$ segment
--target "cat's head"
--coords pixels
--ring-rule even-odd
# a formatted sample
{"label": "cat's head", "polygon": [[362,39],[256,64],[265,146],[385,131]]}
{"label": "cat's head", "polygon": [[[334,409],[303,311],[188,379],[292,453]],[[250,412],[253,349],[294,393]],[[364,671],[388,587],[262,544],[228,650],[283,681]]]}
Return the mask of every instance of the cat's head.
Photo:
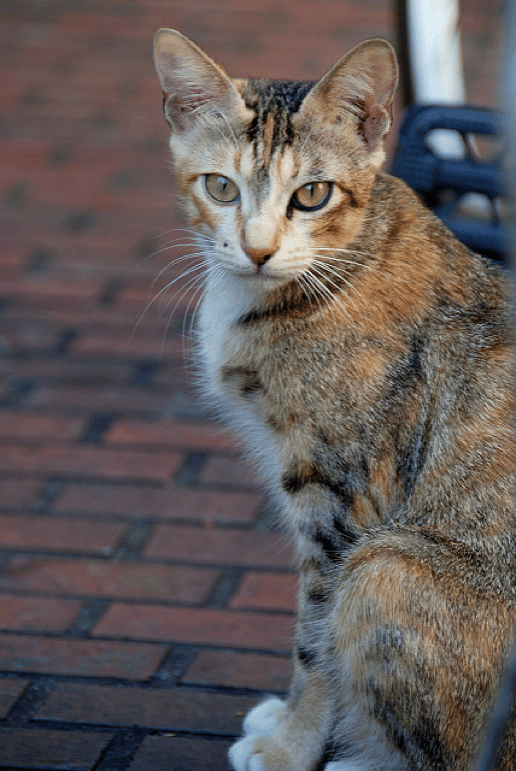
{"label": "cat's head", "polygon": [[177,31],[162,29],[156,34],[154,48],[155,64],[164,94],[164,111],[171,128],[170,146],[188,217],[196,229],[206,237],[207,260],[262,287],[280,286],[331,260],[355,238],[361,228],[375,174],[384,160],[384,138],[391,124],[393,96],[399,74],[394,51],[388,42],[378,39],[362,42],[346,55],[317,83],[244,79],[232,79],[197,46]]}

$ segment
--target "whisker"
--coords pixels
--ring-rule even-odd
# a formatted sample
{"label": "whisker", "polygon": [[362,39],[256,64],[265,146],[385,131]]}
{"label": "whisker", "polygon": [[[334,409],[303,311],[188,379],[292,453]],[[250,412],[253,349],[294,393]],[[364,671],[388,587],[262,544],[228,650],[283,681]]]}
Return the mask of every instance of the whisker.
{"label": "whisker", "polygon": [[[182,328],[183,350],[186,357],[185,344],[188,338],[186,332],[186,327],[190,306],[195,299],[198,293],[204,287],[204,273],[190,279],[182,290],[179,297],[170,313],[164,332],[163,346],[164,344],[164,340],[169,329],[177,308],[185,296],[187,292],[196,287],[191,298],[190,299],[183,314]],[[180,293],[178,292],[173,295],[175,296]]]}
{"label": "whisker", "polygon": [[[189,246],[199,246],[199,241],[203,239],[207,242],[215,243],[216,239],[210,236],[202,236],[192,229],[182,228],[172,228],[158,235],[155,240],[159,240],[171,233],[187,233],[191,238],[191,244],[186,244]],[[149,254],[141,258],[140,264],[144,263],[153,258],[164,250],[173,246],[180,240],[179,236],[177,239],[173,239]],[[184,236],[180,237],[184,240]]]}
{"label": "whisker", "polygon": [[[170,281],[161,289],[156,297],[161,296],[161,300],[162,302],[167,293],[177,282],[187,278],[193,274],[198,273],[198,271],[203,271],[202,275],[204,275],[206,271],[206,265],[203,263],[197,263],[171,281]],[[191,277],[184,285],[180,285],[178,289],[172,294],[172,298],[176,297],[180,292],[184,294],[187,290],[190,282],[199,277],[194,275],[192,279]],[[164,312],[162,307],[160,304],[160,313]]]}
{"label": "whisker", "polygon": [[[311,272],[316,274],[317,276],[322,277],[318,280],[324,279],[336,289],[340,291],[341,287],[330,279],[327,273],[317,268],[317,266],[311,266]],[[358,295],[360,294],[354,285],[341,275],[338,275],[338,278],[345,284],[349,287],[353,289]],[[347,298],[351,304],[358,313],[359,309],[354,302],[348,294]],[[322,280],[321,282],[325,287],[331,296],[333,296],[330,290]],[[344,308],[344,305],[341,306]]]}
{"label": "whisker", "polygon": [[[313,259],[312,264],[316,266],[325,274],[340,279],[345,282],[352,286],[355,291],[358,291],[355,285],[346,279],[346,275],[350,275],[350,273],[345,270],[337,270],[336,266],[330,265],[325,261]],[[342,263],[338,263],[340,267],[343,267]]]}
{"label": "whisker", "polygon": [[320,298],[324,300],[325,296],[329,301],[326,306],[331,316],[334,325],[337,326],[338,323],[335,314],[334,305],[339,305],[349,317],[349,313],[343,304],[340,298],[330,291],[328,288],[317,276],[310,274],[310,280],[314,288]]}
{"label": "whisker", "polygon": [[[193,333],[195,330],[195,326],[197,315],[201,305],[204,294],[205,286],[205,281],[200,280],[198,286],[188,304],[183,319],[183,338],[184,344],[183,349],[186,363],[188,360],[188,353],[187,346],[188,342],[194,343],[198,341],[196,337]],[[225,277],[225,271],[221,268],[215,267],[212,271],[212,287],[216,287]],[[189,311],[190,305],[195,299],[195,306],[190,321],[189,328],[189,332],[186,331],[186,321]]]}
{"label": "whisker", "polygon": [[[168,291],[176,282],[197,270],[201,270],[204,266],[203,263],[197,263],[188,270],[169,282],[157,292],[153,298],[149,301],[143,311],[142,311],[135,324],[132,332],[127,342],[125,348],[132,340],[136,332],[140,326],[144,318],[152,307],[158,300],[162,300],[164,293]],[[162,313],[162,309],[160,307],[158,312]]]}
{"label": "whisker", "polygon": [[[196,257],[200,257],[205,258],[205,252],[197,252],[195,253],[191,253],[182,257],[177,259],[170,262],[160,270],[153,280],[151,286],[154,287],[157,282],[165,272],[180,262],[184,262]],[[188,274],[190,270],[194,268],[201,263],[197,263],[190,268],[184,273],[182,273],[173,280],[179,280],[183,276]]]}
{"label": "whisker", "polygon": [[311,285],[309,281],[308,276],[305,274],[297,277],[297,282],[301,287],[307,297],[310,307],[312,314],[314,310],[312,303],[311,296],[312,295],[316,298],[317,296],[314,291],[314,289]]}
{"label": "whisker", "polygon": [[[165,230],[161,233],[159,235],[155,236],[155,240],[161,240],[165,236],[169,235],[169,233],[187,233],[192,239],[192,243],[196,244],[198,243],[199,235],[200,234],[190,228],[170,228],[169,230]],[[146,262],[153,257],[157,253],[162,250],[161,249],[156,250],[158,251],[154,251],[144,257],[142,257],[141,262]],[[174,239],[170,240],[172,241],[168,241],[169,245],[174,243]],[[211,239],[211,236],[205,236],[203,237]]]}

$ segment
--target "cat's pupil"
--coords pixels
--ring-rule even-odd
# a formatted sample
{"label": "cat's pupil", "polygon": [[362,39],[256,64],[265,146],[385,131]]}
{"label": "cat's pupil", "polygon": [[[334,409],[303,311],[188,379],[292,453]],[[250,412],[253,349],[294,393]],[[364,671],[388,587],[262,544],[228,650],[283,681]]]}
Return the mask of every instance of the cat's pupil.
{"label": "cat's pupil", "polygon": [[298,189],[294,194],[292,198],[292,202],[295,207],[302,210],[314,210],[323,207],[329,201],[332,190],[332,185],[328,182],[310,182]]}

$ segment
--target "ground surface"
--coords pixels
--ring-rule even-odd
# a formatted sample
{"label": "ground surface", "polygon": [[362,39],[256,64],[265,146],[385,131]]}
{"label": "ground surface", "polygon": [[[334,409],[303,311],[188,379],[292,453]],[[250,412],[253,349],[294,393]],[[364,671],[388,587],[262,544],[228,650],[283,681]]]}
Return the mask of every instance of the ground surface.
{"label": "ground surface", "polygon": [[[182,248],[159,249],[183,238],[166,154],[166,131],[150,55],[152,35],[159,26],[178,27],[235,73],[315,79],[354,43],[374,34],[394,40],[390,4],[382,0],[303,0],[262,3],[251,0],[1,0],[0,17],[0,769],[72,771],[186,771],[227,769],[226,752],[245,712],[266,692],[280,693],[287,689],[295,587],[288,546],[280,532],[268,529],[270,516],[230,437],[215,430],[195,399],[183,361],[182,320],[192,290],[175,307],[170,294],[144,308],[178,269],[169,267],[153,287],[152,280]],[[468,80],[472,101],[494,105],[502,26],[498,1],[475,0],[465,16]]]}

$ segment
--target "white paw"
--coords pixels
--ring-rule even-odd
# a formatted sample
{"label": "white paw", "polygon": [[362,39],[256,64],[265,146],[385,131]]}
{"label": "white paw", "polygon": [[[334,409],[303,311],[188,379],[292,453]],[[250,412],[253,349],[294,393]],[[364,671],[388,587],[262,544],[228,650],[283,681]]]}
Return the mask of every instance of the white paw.
{"label": "white paw", "polygon": [[229,759],[235,771],[266,771],[261,750],[256,751],[256,738],[272,734],[276,729],[286,709],[285,703],[277,698],[270,698],[253,709],[245,718],[243,726],[244,737],[238,741],[230,748]]}
{"label": "white paw", "polygon": [[272,696],[249,712],[244,721],[243,726],[244,735],[248,736],[255,735],[264,735],[271,734],[277,727],[286,708],[285,703],[281,700]]}
{"label": "white paw", "polygon": [[262,754],[253,754],[255,747],[255,742],[254,738],[250,737],[239,740],[229,749],[229,758],[233,768],[237,771],[266,771],[261,761]]}

